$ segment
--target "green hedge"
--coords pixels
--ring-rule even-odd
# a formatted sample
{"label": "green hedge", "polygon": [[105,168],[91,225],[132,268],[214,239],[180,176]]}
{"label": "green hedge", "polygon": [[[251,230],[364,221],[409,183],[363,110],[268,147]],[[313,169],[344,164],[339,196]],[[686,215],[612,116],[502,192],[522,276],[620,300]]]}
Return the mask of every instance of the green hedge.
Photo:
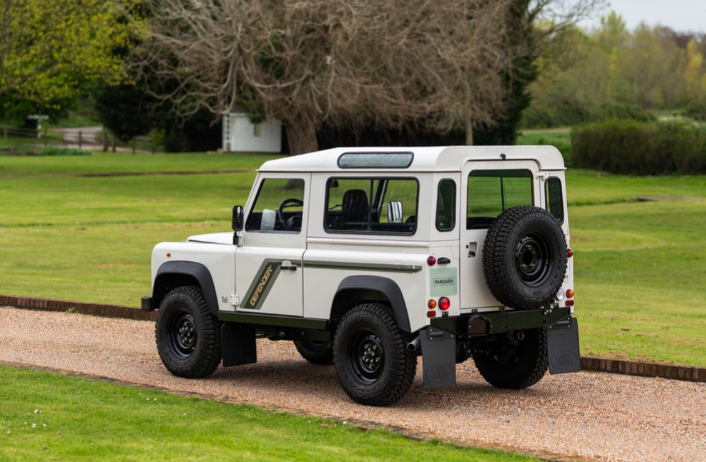
{"label": "green hedge", "polygon": [[73,148],[48,147],[44,147],[38,151],[38,156],[90,156],[92,152],[84,150]]}
{"label": "green hedge", "polygon": [[597,122],[616,119],[625,120],[633,120],[645,122],[654,121],[655,117],[649,112],[634,104],[622,103],[605,103],[593,106],[588,106],[577,101],[569,99],[563,99],[556,101],[533,104],[523,112],[522,121],[523,128],[544,128],[572,126],[584,123]]}
{"label": "green hedge", "polygon": [[571,133],[573,161],[573,166],[621,174],[656,175],[677,173],[686,174],[706,174],[706,129],[683,124],[648,123],[622,120],[612,120],[604,122],[579,126],[574,128]]}

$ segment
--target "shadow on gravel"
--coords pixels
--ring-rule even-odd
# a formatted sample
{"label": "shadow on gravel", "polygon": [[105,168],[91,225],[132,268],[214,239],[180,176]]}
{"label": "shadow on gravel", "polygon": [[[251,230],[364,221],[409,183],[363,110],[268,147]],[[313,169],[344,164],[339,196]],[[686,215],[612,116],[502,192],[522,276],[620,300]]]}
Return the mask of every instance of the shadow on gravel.
{"label": "shadow on gravel", "polygon": [[[264,360],[253,365],[220,368],[208,379],[237,388],[257,389],[266,394],[284,394],[295,392],[314,396],[322,401],[349,400],[340,386],[334,366],[320,366],[312,365],[303,360],[288,360],[272,361]],[[454,387],[439,389],[423,389],[421,375],[422,365],[420,360],[416,379],[405,398],[393,407],[403,407],[409,410],[428,410],[431,402],[435,409],[457,409],[466,405],[477,407],[491,406],[497,400],[522,402],[528,400],[535,402],[544,400],[551,401],[555,396],[556,390],[538,387],[522,390],[504,390],[493,388],[480,377],[472,366],[459,369],[459,383]]]}

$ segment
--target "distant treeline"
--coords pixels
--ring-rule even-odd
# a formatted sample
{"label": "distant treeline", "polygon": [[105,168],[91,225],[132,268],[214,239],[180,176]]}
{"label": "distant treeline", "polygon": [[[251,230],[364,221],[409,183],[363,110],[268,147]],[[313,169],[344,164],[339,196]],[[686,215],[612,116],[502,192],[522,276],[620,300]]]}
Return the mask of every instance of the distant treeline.
{"label": "distant treeline", "polygon": [[523,115],[523,126],[528,127],[572,126],[579,123],[599,121],[614,118],[644,121],[651,118],[649,110],[683,109],[706,103],[706,36],[702,34],[680,33],[664,27],[650,27],[643,25],[632,31],[628,31],[622,18],[614,12],[601,20],[601,26],[595,31],[587,32],[575,27],[564,30],[553,37],[537,62],[539,77],[529,88],[534,101]]}

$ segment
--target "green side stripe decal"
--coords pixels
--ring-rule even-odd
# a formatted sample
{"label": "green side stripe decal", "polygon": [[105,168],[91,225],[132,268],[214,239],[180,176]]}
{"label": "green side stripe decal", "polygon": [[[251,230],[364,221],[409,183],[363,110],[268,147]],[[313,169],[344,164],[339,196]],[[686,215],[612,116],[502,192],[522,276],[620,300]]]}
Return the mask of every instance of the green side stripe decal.
{"label": "green side stripe decal", "polygon": [[[269,293],[281,271],[282,260],[267,259],[263,263],[257,273],[256,277],[251,284],[243,301],[242,308],[258,310],[261,309],[263,303]],[[291,264],[301,268],[301,261],[291,261]]]}

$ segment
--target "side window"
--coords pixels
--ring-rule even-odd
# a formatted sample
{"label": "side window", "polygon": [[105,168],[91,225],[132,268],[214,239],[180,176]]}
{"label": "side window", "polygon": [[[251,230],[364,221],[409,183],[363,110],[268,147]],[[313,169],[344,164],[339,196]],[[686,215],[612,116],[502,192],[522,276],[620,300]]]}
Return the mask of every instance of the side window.
{"label": "side window", "polygon": [[560,179],[556,177],[550,177],[545,184],[545,194],[547,207],[547,211],[551,213],[562,225],[564,221],[564,204],[562,190],[562,184]]}
{"label": "side window", "polygon": [[301,179],[266,178],[261,184],[254,204],[246,223],[246,231],[277,232],[294,232],[299,233],[301,230],[304,205],[304,190],[305,182]]}
{"label": "side window", "polygon": [[488,228],[497,216],[511,207],[526,205],[533,205],[532,175],[529,170],[475,170],[470,173],[468,180],[468,192],[467,229],[481,229]]}
{"label": "side window", "polygon": [[436,212],[436,226],[439,231],[452,231],[455,227],[455,208],[456,186],[455,182],[450,179],[444,179],[439,182]]}
{"label": "side window", "polygon": [[416,230],[416,215],[418,200],[418,183],[416,179],[398,178],[330,178],[327,183],[327,195],[324,227],[327,232],[390,234],[413,234]]}

